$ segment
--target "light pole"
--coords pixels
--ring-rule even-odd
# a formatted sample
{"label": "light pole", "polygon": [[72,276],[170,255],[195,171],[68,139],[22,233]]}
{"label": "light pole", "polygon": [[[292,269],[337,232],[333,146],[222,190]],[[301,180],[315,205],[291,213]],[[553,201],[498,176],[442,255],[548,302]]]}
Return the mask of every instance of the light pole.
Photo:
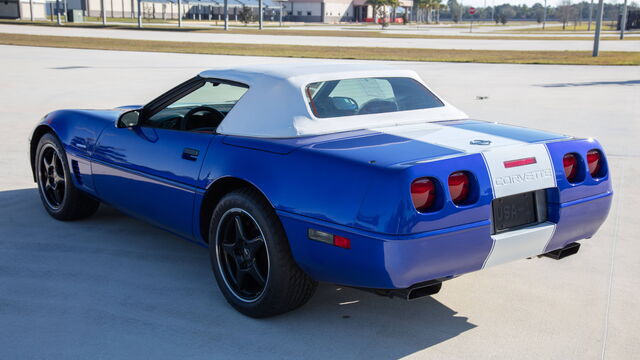
{"label": "light pole", "polygon": [[226,32],[229,28],[228,27],[228,17],[229,19],[228,12],[228,0],[224,0],[224,29]]}
{"label": "light pole", "polygon": [[138,28],[142,28],[142,17],[141,4],[141,0],[139,0],[137,1],[138,15]]}
{"label": "light pole", "polygon": [[101,10],[102,22],[103,26],[106,26],[107,22],[106,13],[105,0],[101,0]]}
{"label": "light pole", "polygon": [[181,27],[182,27],[182,7],[181,0],[177,0],[178,8],[178,26]]}
{"label": "light pole", "polygon": [[259,7],[259,30],[262,30],[263,28],[263,1],[261,0],[258,1]]}
{"label": "light pole", "polygon": [[599,0],[598,7],[598,9],[596,17],[596,28],[594,38],[594,43],[592,56],[596,58],[599,54],[599,44],[601,28],[603,18],[604,0]]}
{"label": "light pole", "polygon": [[621,40],[624,39],[624,34],[626,26],[627,16],[627,0],[625,0],[624,3],[623,7],[622,16],[620,24],[620,38]]}
{"label": "light pole", "polygon": [[30,12],[30,21],[32,22],[34,21],[33,6],[33,0],[29,0]]}

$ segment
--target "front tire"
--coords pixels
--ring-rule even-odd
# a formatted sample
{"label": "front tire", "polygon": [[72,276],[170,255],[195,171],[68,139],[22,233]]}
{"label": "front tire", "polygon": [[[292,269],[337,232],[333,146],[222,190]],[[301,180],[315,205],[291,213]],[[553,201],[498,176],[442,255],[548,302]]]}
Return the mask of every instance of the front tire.
{"label": "front tire", "polygon": [[36,177],[40,196],[45,209],[51,216],[59,220],[74,220],[84,218],[90,216],[96,212],[99,206],[99,202],[74,187],[71,177],[71,173],[63,146],[57,138],[52,134],[49,133],[42,136],[37,145],[35,167]]}
{"label": "front tire", "polygon": [[277,216],[271,207],[257,191],[247,188],[232,192],[223,197],[212,213],[209,234],[209,249],[213,271],[218,284],[227,301],[238,311],[250,317],[261,318],[281,314],[295,309],[306,303],[316,290],[317,283],[301,270],[293,259],[284,230]]}

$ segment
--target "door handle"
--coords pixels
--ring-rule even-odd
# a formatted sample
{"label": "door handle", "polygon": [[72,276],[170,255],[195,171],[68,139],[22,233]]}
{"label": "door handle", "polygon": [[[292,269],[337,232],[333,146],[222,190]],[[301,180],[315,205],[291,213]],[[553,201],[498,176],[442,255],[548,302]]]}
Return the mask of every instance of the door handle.
{"label": "door handle", "polygon": [[182,158],[186,160],[195,161],[197,160],[199,154],[199,150],[194,149],[190,148],[184,148],[182,155]]}

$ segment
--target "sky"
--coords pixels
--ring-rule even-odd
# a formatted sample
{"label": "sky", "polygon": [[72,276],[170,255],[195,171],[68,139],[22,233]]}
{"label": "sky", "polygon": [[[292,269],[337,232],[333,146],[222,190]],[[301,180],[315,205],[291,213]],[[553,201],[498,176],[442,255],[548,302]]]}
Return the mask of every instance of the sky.
{"label": "sky", "polygon": [[[538,2],[544,5],[544,0],[458,0],[459,2],[462,1],[463,5],[469,6],[480,7],[488,6],[499,5],[506,3],[509,3],[513,5],[528,4],[526,5],[531,6]],[[554,6],[559,4],[563,0],[547,0],[547,5]],[[622,4],[625,0],[605,0],[606,3],[611,3],[615,4],[618,3]],[[572,3],[577,3],[581,1],[577,0],[572,0]],[[598,2],[597,0],[594,0],[594,4]],[[442,0],[445,4],[446,0]]]}

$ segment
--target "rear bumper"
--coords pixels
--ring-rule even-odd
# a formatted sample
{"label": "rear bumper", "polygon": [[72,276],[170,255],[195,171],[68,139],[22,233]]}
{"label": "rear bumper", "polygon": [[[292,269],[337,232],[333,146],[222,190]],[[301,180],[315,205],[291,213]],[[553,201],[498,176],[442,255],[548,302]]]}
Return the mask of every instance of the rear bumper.
{"label": "rear bumper", "polygon": [[[402,289],[427,280],[449,278],[481,269],[485,267],[540,254],[561,248],[572,242],[593,236],[607,217],[611,203],[612,193],[608,192],[563,204],[549,204],[549,222],[492,237],[490,220],[481,221],[413,235],[388,235],[362,231],[283,211],[277,211],[289,239],[294,258],[304,271],[317,280],[351,286],[382,289]],[[351,240],[351,249],[345,249],[308,239],[307,232],[310,227],[315,229],[346,237]]]}

